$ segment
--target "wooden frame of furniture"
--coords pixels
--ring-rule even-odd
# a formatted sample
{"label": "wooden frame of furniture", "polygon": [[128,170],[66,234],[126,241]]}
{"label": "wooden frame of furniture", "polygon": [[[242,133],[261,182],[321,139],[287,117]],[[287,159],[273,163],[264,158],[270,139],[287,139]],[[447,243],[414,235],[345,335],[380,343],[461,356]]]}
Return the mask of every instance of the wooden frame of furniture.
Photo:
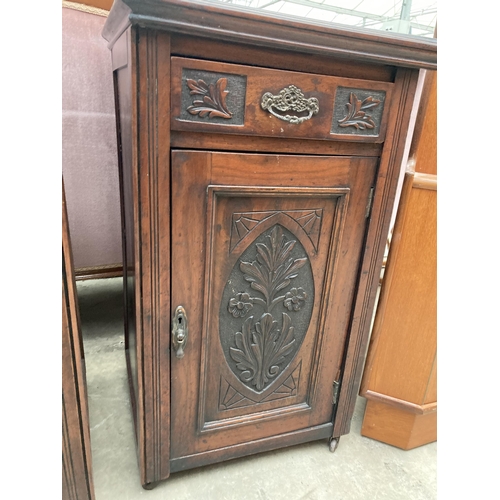
{"label": "wooden frame of furniture", "polygon": [[[400,168],[405,153],[420,68],[436,68],[436,41],[307,23],[201,1],[167,0],[119,0],[114,3],[103,33],[112,52],[116,100],[125,272],[126,346],[142,483],[147,488],[176,471],[316,439],[330,438],[333,450],[341,435],[348,433],[361,377],[372,313]],[[278,264],[291,257],[285,266],[289,275],[278,283],[260,273],[279,276]]]}
{"label": "wooden frame of furniture", "polygon": [[62,499],[67,500],[91,500],[95,498],[93,485],[89,421],[86,389],[84,353],[80,325],[79,312],[73,266],[73,262],[66,205],[63,186],[62,215],[62,262],[63,266],[62,279]]}

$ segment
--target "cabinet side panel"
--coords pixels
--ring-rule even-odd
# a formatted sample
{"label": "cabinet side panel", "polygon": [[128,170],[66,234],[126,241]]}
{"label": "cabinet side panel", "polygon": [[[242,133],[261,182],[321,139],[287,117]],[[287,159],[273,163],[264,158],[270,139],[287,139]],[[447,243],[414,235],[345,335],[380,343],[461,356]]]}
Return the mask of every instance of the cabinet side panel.
{"label": "cabinet side panel", "polygon": [[114,45],[112,54],[114,70],[115,99],[120,195],[122,234],[124,304],[124,323],[126,356],[132,406],[137,438],[140,446],[139,417],[139,384],[137,360],[138,354],[136,323],[136,267],[135,236],[136,230],[135,215],[136,211],[134,195],[136,182],[133,169],[133,143],[132,124],[133,106],[131,46],[131,32],[129,28]]}
{"label": "cabinet side panel", "polygon": [[138,29],[136,35],[137,62],[132,69],[136,79],[137,99],[136,135],[137,145],[137,202],[136,261],[139,267],[135,273],[140,281],[140,290],[136,291],[138,327],[141,331],[141,344],[137,346],[141,356],[138,369],[143,382],[143,412],[141,424],[143,430],[144,462],[141,471],[142,484],[146,485],[167,478],[169,474],[170,422],[170,363],[169,359],[171,314],[170,299],[170,87],[170,37],[165,34]]}

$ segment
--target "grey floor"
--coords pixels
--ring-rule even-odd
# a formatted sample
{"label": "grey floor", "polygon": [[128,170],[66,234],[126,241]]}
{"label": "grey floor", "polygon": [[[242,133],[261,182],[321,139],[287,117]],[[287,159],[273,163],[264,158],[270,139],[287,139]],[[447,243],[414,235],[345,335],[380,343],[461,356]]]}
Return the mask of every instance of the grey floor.
{"label": "grey floor", "polygon": [[437,443],[432,443],[410,451],[405,451],[361,436],[360,431],[365,405],[365,399],[358,397],[350,434],[342,437],[337,451],[333,454],[329,452],[326,441],[314,442],[175,474],[151,491],[144,490],[140,484],[136,455],[125,361],[122,313],[121,278],[79,281],[78,288],[87,373],[94,485],[97,500],[167,499],[172,500],[301,500],[432,500],[437,498]]}

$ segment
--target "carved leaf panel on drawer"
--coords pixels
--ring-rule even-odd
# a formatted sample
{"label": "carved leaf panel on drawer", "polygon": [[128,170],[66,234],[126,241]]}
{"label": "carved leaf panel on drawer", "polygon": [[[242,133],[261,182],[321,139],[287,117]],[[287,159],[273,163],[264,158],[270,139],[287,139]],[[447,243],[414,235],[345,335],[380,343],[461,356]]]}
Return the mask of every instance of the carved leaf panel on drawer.
{"label": "carved leaf panel on drawer", "polygon": [[356,134],[378,136],[380,132],[380,128],[386,95],[385,91],[379,91],[338,87],[336,94],[331,133],[334,134]]}
{"label": "carved leaf panel on drawer", "polygon": [[241,75],[225,74],[198,70],[182,69],[181,116],[182,120],[205,123],[209,122],[232,125],[243,125],[244,121],[246,85],[246,77]]}
{"label": "carved leaf panel on drawer", "polygon": [[392,92],[393,83],[371,81],[277,70],[200,60],[172,57],[172,100],[171,127],[175,130],[213,132],[277,137],[370,142],[384,142],[388,110]]}

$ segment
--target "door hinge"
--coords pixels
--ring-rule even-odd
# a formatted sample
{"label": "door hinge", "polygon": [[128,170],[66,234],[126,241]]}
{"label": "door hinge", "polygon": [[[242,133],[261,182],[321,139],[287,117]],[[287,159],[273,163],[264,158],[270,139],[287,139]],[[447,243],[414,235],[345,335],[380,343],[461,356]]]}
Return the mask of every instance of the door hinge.
{"label": "door hinge", "polygon": [[339,389],[340,385],[339,381],[334,381],[333,384],[333,399],[332,404],[335,405],[337,404],[338,396]]}
{"label": "door hinge", "polygon": [[373,202],[374,188],[373,186],[370,190],[369,195],[368,201],[366,209],[365,217],[368,218],[370,215]]}

